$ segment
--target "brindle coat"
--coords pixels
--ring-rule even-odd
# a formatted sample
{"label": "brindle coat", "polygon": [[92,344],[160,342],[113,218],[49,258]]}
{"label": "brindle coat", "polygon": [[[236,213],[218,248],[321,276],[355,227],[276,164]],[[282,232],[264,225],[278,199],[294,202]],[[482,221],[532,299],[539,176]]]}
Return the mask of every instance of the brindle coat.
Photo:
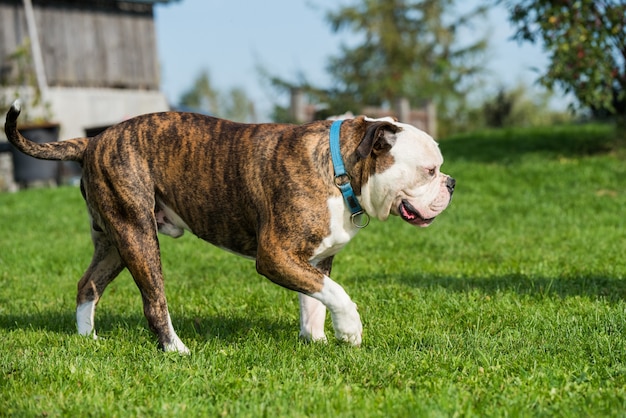
{"label": "brindle coat", "polygon": [[[37,158],[78,161],[82,167],[81,189],[91,218],[94,255],[90,265],[78,283],[77,306],[92,301],[94,308],[109,283],[126,267],[130,271],[142,295],[145,315],[151,328],[157,335],[162,348],[170,347],[175,336],[171,327],[164,290],[157,231],[161,230],[174,236],[182,235],[182,226],[212,244],[255,259],[258,272],[281,286],[306,294],[320,291],[332,265],[332,255],[312,266],[310,260],[323,238],[330,234],[330,213],[319,205],[340,194],[333,181],[333,173],[328,140],[331,121],[320,121],[300,126],[281,124],[241,124],[196,114],[167,112],[140,116],[111,127],[93,138],[80,138],[54,143],[36,144],[25,139],[17,130],[19,107],[15,106],[8,112],[5,128],[8,139],[21,151]],[[341,133],[341,152],[356,195],[371,174],[381,171],[393,164],[393,157],[384,151],[391,146],[384,137],[400,129],[387,121],[370,121],[361,117],[343,122]]]}

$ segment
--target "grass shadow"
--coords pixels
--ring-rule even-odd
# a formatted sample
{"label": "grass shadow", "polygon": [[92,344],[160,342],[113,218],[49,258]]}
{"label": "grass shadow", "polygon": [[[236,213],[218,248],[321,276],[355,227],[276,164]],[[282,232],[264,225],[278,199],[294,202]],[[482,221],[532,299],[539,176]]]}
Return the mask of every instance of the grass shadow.
{"label": "grass shadow", "polygon": [[226,343],[234,343],[243,339],[249,339],[250,335],[262,340],[275,340],[280,335],[298,331],[298,323],[280,318],[255,315],[220,315],[196,317],[192,318],[187,317],[179,318],[177,322],[179,331],[180,338],[195,338],[200,341],[207,341],[212,339],[216,339]]}
{"label": "grass shadow", "polygon": [[[521,295],[544,297],[555,297],[564,298],[578,296],[585,296],[604,300],[614,303],[626,300],[626,280],[604,276],[556,277],[531,277],[521,274],[515,274],[491,277],[478,277],[456,278],[441,276],[431,276],[398,274],[400,275],[384,276],[385,281],[391,280],[409,286],[427,289],[444,289],[451,292],[469,292],[473,290],[478,290],[487,294],[494,294],[500,292],[514,292]],[[377,279],[382,280],[383,276]]]}
{"label": "grass shadow", "polygon": [[39,330],[62,334],[72,334],[76,333],[76,321],[74,313],[55,309],[49,310],[41,310],[32,313],[0,314],[0,328],[10,331],[29,329]]}
{"label": "grass shadow", "polygon": [[[602,275],[563,277],[537,277],[520,274],[515,274],[486,277],[477,276],[460,278],[438,275],[413,274],[409,273],[387,274],[382,273],[353,278],[363,286],[384,286],[384,283],[395,283],[428,291],[444,290],[455,293],[469,293],[476,290],[488,295],[496,295],[503,292],[539,298],[566,298],[580,296],[592,298],[615,304],[626,300],[626,280]],[[213,340],[218,340],[224,343],[233,344],[252,337],[266,341],[279,340],[298,331],[297,320],[279,316],[273,316],[270,311],[252,313],[248,311],[236,312],[231,311],[209,315],[196,310],[197,314],[172,314],[175,328],[183,341],[192,340],[202,343]],[[14,313],[0,315],[0,328],[9,331],[30,329],[66,335],[76,335],[75,311],[58,308],[51,308],[29,313]],[[117,329],[132,330],[139,327],[149,329],[146,320],[141,312],[119,312],[106,307],[96,312],[96,327],[98,334],[105,335]]]}
{"label": "grass shadow", "polygon": [[512,128],[486,131],[457,135],[440,141],[440,148],[448,160],[464,160],[483,163],[507,163],[516,161],[525,154],[538,153],[551,158],[562,157],[569,158],[611,152],[617,145],[615,127],[609,125],[589,124],[587,125],[570,125],[529,128]]}
{"label": "grass shadow", "polygon": [[[275,339],[278,335],[290,332],[297,332],[297,323],[276,317],[246,314],[234,315],[190,316],[173,315],[173,322],[178,334],[183,340],[190,339],[204,340],[217,339],[227,343],[233,343],[249,337],[252,332],[257,338],[266,339]],[[49,332],[64,335],[72,335],[77,334],[75,312],[56,309],[51,309],[30,313],[20,313],[4,315],[0,315],[0,329],[11,331],[28,329]],[[140,327],[148,328],[147,322],[142,313],[121,313],[104,309],[96,312],[96,332],[100,335],[105,335],[115,329],[119,328],[131,330]]]}

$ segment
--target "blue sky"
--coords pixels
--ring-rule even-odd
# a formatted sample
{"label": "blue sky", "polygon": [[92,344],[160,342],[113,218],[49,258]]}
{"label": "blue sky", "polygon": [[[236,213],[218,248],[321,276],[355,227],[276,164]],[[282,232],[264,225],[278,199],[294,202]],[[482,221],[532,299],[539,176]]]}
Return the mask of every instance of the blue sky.
{"label": "blue sky", "polygon": [[[274,99],[272,90],[262,85],[257,69],[260,64],[272,74],[296,81],[298,73],[304,73],[310,82],[321,85],[328,85],[327,64],[329,57],[338,53],[341,42],[348,39],[348,33],[334,34],[324,19],[325,11],[334,10],[341,4],[347,4],[348,0],[182,0],[155,7],[157,39],[163,91],[172,105],[178,103],[181,93],[187,89],[202,69],[207,69],[216,88],[224,91],[236,86],[242,87],[253,100],[261,117],[268,112]],[[530,85],[537,77],[532,67],[544,68],[547,60],[539,45],[521,45],[509,39],[513,33],[505,9],[493,7],[483,25],[476,26],[476,36],[487,33],[491,44],[488,65],[490,70],[489,83],[494,89],[501,84],[512,86],[522,80]],[[479,0],[468,0],[463,6],[474,4]]]}

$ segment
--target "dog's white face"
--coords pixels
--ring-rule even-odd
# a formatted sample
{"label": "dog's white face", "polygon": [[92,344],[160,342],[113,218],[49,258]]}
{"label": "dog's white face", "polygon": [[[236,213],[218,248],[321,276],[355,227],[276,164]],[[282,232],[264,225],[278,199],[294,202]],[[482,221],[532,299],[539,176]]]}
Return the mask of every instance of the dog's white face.
{"label": "dog's white face", "polygon": [[371,175],[367,183],[362,186],[361,201],[366,212],[372,216],[384,220],[390,215],[397,215],[406,221],[414,225],[424,227],[429,225],[449,204],[454,186],[454,180],[449,176],[439,171],[444,160],[437,144],[429,135],[413,126],[397,122],[392,123],[401,129],[391,138],[392,147],[389,151],[389,155],[394,161],[381,171]]}

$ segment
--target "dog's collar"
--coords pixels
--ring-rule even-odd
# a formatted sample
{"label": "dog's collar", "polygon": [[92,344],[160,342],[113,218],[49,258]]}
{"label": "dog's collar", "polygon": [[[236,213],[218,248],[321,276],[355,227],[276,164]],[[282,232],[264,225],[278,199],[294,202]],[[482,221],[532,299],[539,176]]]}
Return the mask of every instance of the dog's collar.
{"label": "dog's collar", "polygon": [[351,213],[351,221],[354,226],[358,228],[365,228],[369,223],[369,217],[362,208],[357,199],[350,182],[352,177],[346,172],[340,150],[340,130],[343,120],[337,120],[332,123],[330,131],[330,147],[331,155],[334,171],[334,182],[341,192],[344,199]]}

